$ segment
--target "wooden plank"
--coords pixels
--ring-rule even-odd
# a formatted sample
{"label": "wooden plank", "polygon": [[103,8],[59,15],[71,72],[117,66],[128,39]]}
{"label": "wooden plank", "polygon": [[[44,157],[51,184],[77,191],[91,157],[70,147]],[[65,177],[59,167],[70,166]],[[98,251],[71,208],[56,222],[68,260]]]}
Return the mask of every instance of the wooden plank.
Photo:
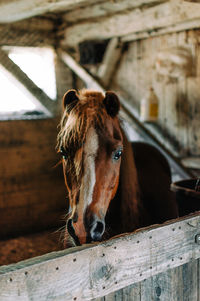
{"label": "wooden plank", "polygon": [[116,292],[114,292],[104,297],[106,301],[116,301],[119,296],[119,300],[123,300],[128,301],[132,300],[137,301],[150,301],[154,300],[159,301],[167,301],[171,300],[176,301],[198,301],[199,288],[198,273],[199,273],[198,266],[198,260],[192,260],[192,261],[178,267],[171,269],[152,277],[150,277],[138,283],[129,286]]}
{"label": "wooden plank", "polygon": [[[163,80],[163,88],[164,96],[163,94],[164,111],[165,109],[163,122],[166,136],[168,135],[169,136],[169,140],[171,140],[175,148],[179,150],[180,149],[178,143],[177,122],[178,124],[177,117],[177,89],[178,91],[177,84],[177,79],[169,77],[164,77]],[[169,52],[172,47],[172,49],[177,47],[177,35],[178,34],[174,33],[165,36],[166,45],[163,46],[163,49],[168,49]]]}
{"label": "wooden plank", "polygon": [[119,91],[120,95],[123,95],[124,100],[126,98],[128,103],[129,102],[135,104],[139,98],[138,95],[138,88],[139,90],[138,81],[138,67],[139,63],[137,58],[138,56],[137,48],[137,44],[135,43],[131,43],[128,47],[128,49],[122,53],[122,56],[119,64],[115,74],[113,74],[113,78],[110,89],[112,89],[116,91]]}
{"label": "wooden plank", "polygon": [[120,290],[119,290],[115,292],[111,293],[104,297],[105,299],[105,301],[118,301],[123,300],[123,293],[122,289]]}
{"label": "wooden plank", "polygon": [[54,59],[55,65],[56,84],[57,92],[57,111],[58,113],[61,112],[62,108],[62,100],[63,96],[68,89],[76,88],[74,86],[73,78],[73,74],[72,72],[60,58],[56,55],[55,56],[55,61]]}
{"label": "wooden plank", "polygon": [[92,76],[81,66],[66,52],[60,49],[57,52],[58,55],[65,64],[82,79],[86,84],[87,88],[94,89],[104,92],[104,90],[96,80],[94,80]]}
{"label": "wooden plank", "polygon": [[118,0],[113,3],[108,1],[101,3],[95,3],[92,5],[82,8],[70,11],[63,15],[63,21],[67,22],[68,23],[76,23],[82,21],[86,19],[92,19],[96,18],[103,17],[121,12],[144,6],[147,6],[145,7],[156,5],[165,2],[167,2],[167,0],[156,0],[152,1],[146,0],[124,0],[120,1]]}
{"label": "wooden plank", "polygon": [[[44,199],[38,199],[36,204],[30,204],[29,206],[19,207],[0,209],[0,213],[1,217],[0,224],[1,229],[0,234],[0,239],[7,239],[10,237],[16,237],[20,235],[31,234],[29,233],[39,232],[43,230],[63,227],[65,224],[64,216],[66,215],[67,209],[67,205],[68,204],[64,205],[64,197],[63,193],[59,193],[53,192],[50,196],[50,193],[43,193]],[[61,191],[61,184],[56,187]],[[41,201],[48,200],[49,202],[40,203]],[[27,197],[27,201],[30,197],[30,193]],[[37,195],[41,198],[41,193]],[[37,194],[38,190],[33,192]]]}
{"label": "wooden plank", "polygon": [[195,301],[199,299],[197,299],[198,291],[198,280],[197,276],[198,274],[198,260],[193,260],[185,264],[177,267],[173,269],[168,270],[164,273],[161,273],[155,276],[149,278],[142,282],[141,283],[141,301],[145,301],[158,300],[167,301],[171,300],[176,301],[182,300],[180,301]]}
{"label": "wooden plank", "polygon": [[[188,112],[188,120],[187,118],[188,124],[188,152],[190,155],[199,156],[200,154],[200,134],[199,130],[200,122],[199,117],[200,111],[200,107],[199,102],[200,92],[199,88],[200,82],[199,70],[200,66],[200,46],[198,41],[199,39],[199,31],[194,31],[196,32],[189,32],[188,35],[188,39],[190,40],[190,44],[192,44],[194,49],[195,49],[195,65],[196,69],[195,71],[196,77],[191,77],[187,78],[187,90]],[[192,35],[193,39],[191,41],[191,37]]]}
{"label": "wooden plank", "polygon": [[30,232],[42,228],[54,226],[60,224],[62,212],[67,210],[66,193],[63,176],[62,166],[54,168],[60,159],[55,150],[57,129],[58,119],[47,119],[45,120],[11,121],[1,122],[0,127],[1,128],[0,135],[0,214],[0,238],[5,237],[8,235],[16,235],[17,233]]}
{"label": "wooden plank", "polygon": [[133,284],[123,289],[123,298],[120,300],[127,301],[131,301],[129,300],[137,301],[141,301],[141,282],[139,283]]}
{"label": "wooden plank", "polygon": [[109,87],[110,81],[116,66],[120,59],[122,47],[122,43],[120,46],[119,40],[116,38],[114,38],[110,40],[108,44],[104,55],[103,60],[98,70],[97,75],[101,80],[105,87]]}
{"label": "wooden plank", "polygon": [[[13,173],[13,176],[10,178],[5,176],[0,178],[1,182],[0,189],[0,209],[10,209],[17,207],[22,207],[26,205],[27,207],[31,206],[36,203],[40,203],[42,199],[48,199],[48,201],[45,200],[45,202],[53,204],[53,200],[55,199],[57,194],[62,195],[64,200],[65,197],[64,192],[64,180],[62,174],[62,166],[58,169],[45,174],[41,173],[36,174],[28,173],[20,174],[19,179],[18,179],[17,175]],[[58,191],[53,191],[51,195],[48,188],[53,186],[57,187]],[[62,200],[61,203],[65,203]]]}
{"label": "wooden plank", "polygon": [[63,301],[72,300],[88,300],[101,297],[134,283],[181,265],[200,257],[200,248],[195,239],[196,235],[199,234],[200,218],[199,212],[190,216],[168,222],[160,226],[154,226],[142,229],[129,235],[122,235],[106,242],[70,249],[63,251],[49,254],[33,259],[22,262],[15,265],[5,266],[0,268],[0,298],[5,301],[16,300],[30,300],[34,301],[55,300]]}
{"label": "wooden plank", "polygon": [[[167,42],[166,41],[166,36],[161,36],[163,37],[158,37],[152,38],[152,44],[151,55],[153,55],[153,66],[154,70],[153,75],[153,86],[156,94],[159,100],[159,111],[158,118],[157,122],[159,127],[161,128],[163,133],[165,133],[166,129],[165,128],[165,107],[166,105],[165,100],[164,85],[162,80],[155,70],[155,66],[157,54],[161,51],[162,48],[166,47]],[[161,135],[162,143],[165,144],[166,142],[165,135],[163,135],[163,138]]]}
{"label": "wooden plank", "polygon": [[[176,109],[175,107],[177,114],[177,121],[176,128],[175,126],[177,136],[179,141],[179,153],[181,157],[186,156],[188,152],[188,132],[189,122],[188,124],[189,110],[190,104],[189,104],[187,84],[187,77],[183,77],[178,79],[177,86],[177,96]],[[179,47],[188,47],[187,40],[187,33],[184,31],[177,34],[177,43]]]}
{"label": "wooden plank", "polygon": [[51,32],[47,34],[47,32],[38,32],[37,34],[34,32],[30,32],[26,30],[16,30],[14,29],[10,30],[7,28],[1,28],[0,31],[0,46],[9,46],[34,47],[38,47],[49,46],[55,45],[55,37],[54,33]]}
{"label": "wooden plank", "polygon": [[127,42],[134,41],[142,39],[150,38],[167,34],[180,32],[185,30],[194,29],[198,29],[200,26],[200,20],[198,19],[193,19],[195,20],[185,21],[182,23],[174,24],[171,26],[167,26],[163,28],[159,29],[151,30],[142,32],[138,32],[126,35],[121,37],[121,41],[123,42]]}
{"label": "wooden plank", "polygon": [[182,164],[188,168],[194,169],[198,169],[196,170],[200,169],[200,159],[199,155],[198,157],[193,156],[195,157],[185,157],[185,158],[181,160]]}
{"label": "wooden plank", "polygon": [[195,77],[197,78],[188,78],[187,82],[188,98],[189,107],[188,122],[189,125],[188,130],[188,150],[190,155],[194,155],[195,156],[200,155],[200,136],[199,129],[200,123],[199,119],[200,107],[199,103],[200,91],[199,92],[200,77]]}
{"label": "wooden plank", "polygon": [[3,46],[5,45],[10,46],[34,46],[55,45],[56,40],[56,36],[54,28],[55,28],[55,24],[52,20],[41,18],[32,18],[32,19],[14,23],[12,24],[0,25],[0,45]]}
{"label": "wooden plank", "polygon": [[21,84],[39,101],[50,113],[53,114],[56,106],[57,105],[55,101],[54,101],[41,89],[21,70],[19,66],[14,63],[3,50],[0,50],[0,63],[8,72],[10,77],[14,77],[14,80],[19,82],[21,87]]}
{"label": "wooden plank", "polygon": [[[52,32],[55,28],[55,24],[54,20],[46,17],[42,17],[42,16],[40,17],[32,18],[28,20],[25,20],[7,24],[0,24],[0,30],[6,29],[7,28],[9,30],[26,30],[30,32],[35,32],[36,36],[38,32]],[[0,6],[2,3],[1,1],[1,3]]]}
{"label": "wooden plank", "polygon": [[143,10],[137,9],[133,10],[123,13],[101,19],[97,22],[96,20],[94,21],[77,24],[67,27],[64,33],[64,38],[61,42],[62,47],[71,46],[75,46],[82,41],[86,40],[95,39],[108,39],[112,37],[122,37],[134,33],[149,31],[165,28],[170,26],[187,22],[195,19],[200,20],[200,15],[199,4],[195,3],[191,4],[186,2],[178,1],[169,1],[169,2],[155,6],[150,8],[142,9]]}
{"label": "wooden plank", "polygon": [[46,13],[51,13],[55,12],[56,13],[74,9],[81,6],[83,7],[87,5],[93,4],[93,0],[75,0],[77,1],[71,0],[64,1],[62,0],[50,0],[52,1],[44,0],[39,0],[32,2],[34,1],[28,0],[11,0],[7,1],[1,1],[0,8],[0,23],[9,23],[14,22],[36,16],[42,15]]}
{"label": "wooden plank", "polygon": [[[1,148],[0,149],[0,177],[8,177],[12,182],[12,176],[18,177],[29,174],[33,175],[42,174],[40,173],[46,174],[53,171],[55,165],[60,161],[60,156],[56,155],[56,138],[58,130],[57,128],[59,121],[56,117],[55,119],[34,120],[22,121],[24,120],[10,121],[5,121],[1,122],[0,141]],[[19,178],[18,180],[20,185],[21,178]]]}

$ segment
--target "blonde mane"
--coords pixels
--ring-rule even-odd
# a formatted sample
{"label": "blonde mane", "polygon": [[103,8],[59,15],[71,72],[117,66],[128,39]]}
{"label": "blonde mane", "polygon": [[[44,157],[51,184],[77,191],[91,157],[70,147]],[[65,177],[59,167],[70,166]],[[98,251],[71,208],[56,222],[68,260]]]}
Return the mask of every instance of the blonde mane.
{"label": "blonde mane", "polygon": [[[103,101],[105,96],[100,92],[89,90],[84,89],[84,90],[79,91],[78,97],[79,99],[74,107],[65,110],[61,119],[60,126],[60,130],[58,134],[57,141],[57,146],[58,152],[62,147],[68,155],[69,159],[67,163],[69,164],[73,155],[75,155],[74,166],[74,172],[76,176],[76,180],[79,181],[81,174],[81,166],[83,151],[83,145],[85,141],[88,130],[91,126],[100,128],[104,128],[104,123],[105,115],[107,115]],[[69,166],[70,170],[73,170],[73,166]]]}

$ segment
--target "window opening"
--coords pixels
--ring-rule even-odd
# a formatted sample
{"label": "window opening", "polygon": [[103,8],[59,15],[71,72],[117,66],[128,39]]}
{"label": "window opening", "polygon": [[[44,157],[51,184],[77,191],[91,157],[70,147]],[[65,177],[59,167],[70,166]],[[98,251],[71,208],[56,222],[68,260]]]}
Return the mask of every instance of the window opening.
{"label": "window opening", "polygon": [[[1,93],[2,97],[0,101],[0,119],[19,119],[40,118],[49,115],[48,111],[39,101],[35,96],[31,94],[25,86],[16,79],[14,75],[0,64],[0,73]],[[40,88],[53,100],[56,100],[56,84],[54,64],[54,53],[53,49],[49,48],[18,47],[10,47],[4,46],[3,49],[7,51],[10,59],[21,68],[24,73]]]}

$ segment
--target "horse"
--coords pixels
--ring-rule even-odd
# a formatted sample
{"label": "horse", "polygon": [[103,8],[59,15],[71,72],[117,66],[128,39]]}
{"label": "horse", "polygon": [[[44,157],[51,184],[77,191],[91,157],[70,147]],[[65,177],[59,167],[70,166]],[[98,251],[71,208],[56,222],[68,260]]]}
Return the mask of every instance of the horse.
{"label": "horse", "polygon": [[60,128],[57,139],[57,148],[62,157],[63,171],[69,204],[69,210],[64,237],[65,247],[69,247],[104,240],[125,232],[132,232],[139,228],[158,223],[177,217],[177,209],[174,197],[170,190],[171,176],[169,164],[160,151],[150,144],[139,142],[129,142],[122,128],[120,119],[118,115],[120,108],[120,103],[117,95],[113,91],[108,91],[104,94],[100,92],[86,89],[78,91],[71,89],[63,97],[63,113],[60,123]]}

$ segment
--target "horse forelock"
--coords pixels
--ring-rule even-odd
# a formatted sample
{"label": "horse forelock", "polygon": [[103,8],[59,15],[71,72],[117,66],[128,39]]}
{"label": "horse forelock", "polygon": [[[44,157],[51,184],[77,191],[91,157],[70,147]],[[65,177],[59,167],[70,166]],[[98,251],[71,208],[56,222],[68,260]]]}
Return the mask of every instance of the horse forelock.
{"label": "horse forelock", "polygon": [[79,93],[79,100],[75,106],[69,111],[65,110],[61,119],[60,125],[60,129],[57,140],[57,146],[58,150],[63,147],[67,154],[66,160],[70,171],[76,179],[77,183],[80,183],[80,179],[82,175],[83,165],[83,154],[84,146],[87,136],[88,132],[91,127],[102,130],[105,128],[106,117],[107,115],[103,102],[104,97],[102,93],[94,91],[86,90],[81,90]]}

